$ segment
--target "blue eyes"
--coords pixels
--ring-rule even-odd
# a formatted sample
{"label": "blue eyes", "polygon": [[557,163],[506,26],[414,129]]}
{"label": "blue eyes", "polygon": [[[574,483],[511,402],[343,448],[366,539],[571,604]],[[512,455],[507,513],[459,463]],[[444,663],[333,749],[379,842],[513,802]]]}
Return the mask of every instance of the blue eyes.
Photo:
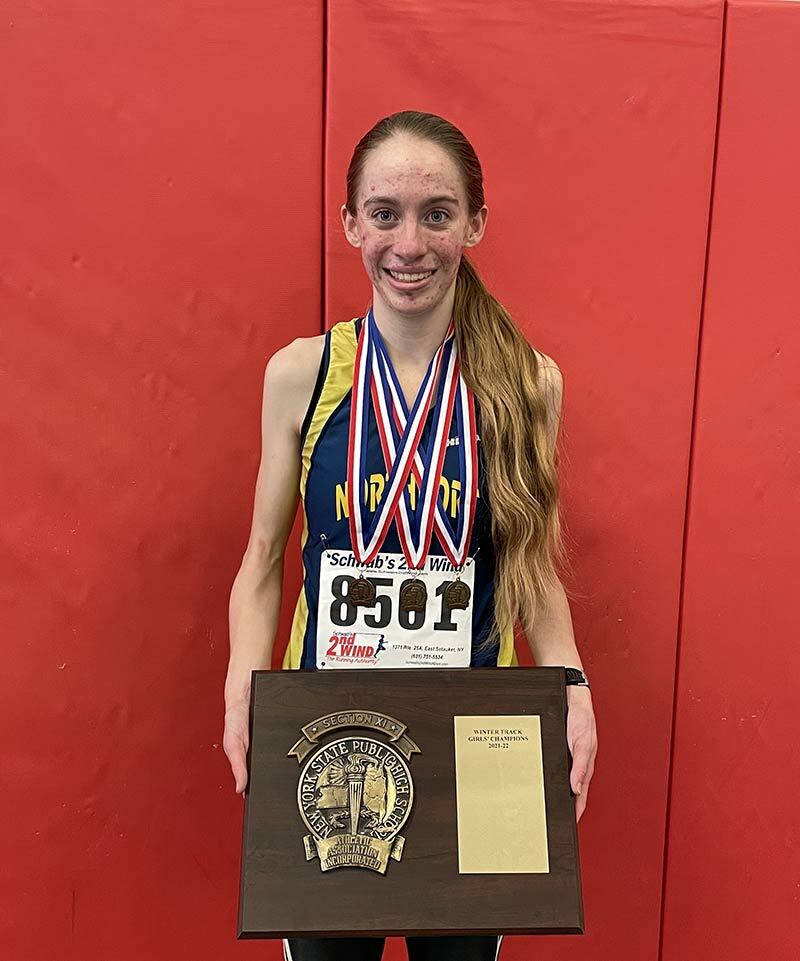
{"label": "blue eyes", "polygon": [[[386,208],[382,208],[372,213],[372,219],[376,219],[378,223],[387,225],[393,222],[389,219],[384,219],[379,215],[386,213],[394,216],[393,212]],[[445,209],[436,209],[431,211],[430,214],[443,214],[445,219],[434,220],[433,222],[435,226],[443,225],[450,219],[450,215]]]}

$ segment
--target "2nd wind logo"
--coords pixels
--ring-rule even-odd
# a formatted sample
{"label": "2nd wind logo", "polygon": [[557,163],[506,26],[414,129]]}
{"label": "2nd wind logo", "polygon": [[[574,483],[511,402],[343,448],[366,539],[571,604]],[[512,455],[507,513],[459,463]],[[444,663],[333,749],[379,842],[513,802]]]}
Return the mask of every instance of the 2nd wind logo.
{"label": "2nd wind logo", "polygon": [[[322,872],[341,867],[363,867],[384,874],[390,858],[401,861],[405,839],[398,833],[410,816],[413,800],[413,783],[407,761],[420,749],[406,734],[406,726],[394,718],[374,711],[348,710],[318,718],[302,728],[303,736],[288,753],[304,765],[300,773],[297,798],[301,818],[311,833],[303,838],[307,861],[319,856]],[[360,728],[381,733],[382,738],[357,734],[345,735],[320,746],[319,739],[327,733],[350,728]]]}
{"label": "2nd wind logo", "polygon": [[361,664],[365,666],[374,666],[379,659],[382,652],[386,649],[385,634],[378,634],[359,632],[340,631],[332,632],[326,646],[325,660],[321,662],[321,667],[347,664],[348,666]]}

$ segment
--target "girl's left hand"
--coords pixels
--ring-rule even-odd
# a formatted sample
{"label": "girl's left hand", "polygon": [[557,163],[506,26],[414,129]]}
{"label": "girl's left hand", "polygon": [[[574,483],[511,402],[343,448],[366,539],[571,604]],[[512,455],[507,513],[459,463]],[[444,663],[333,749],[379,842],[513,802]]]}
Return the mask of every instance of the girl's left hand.
{"label": "girl's left hand", "polygon": [[596,727],[591,692],[588,687],[579,685],[568,685],[566,689],[568,706],[567,723],[567,740],[572,759],[572,767],[570,777],[570,786],[576,797],[576,821],[579,821],[586,807],[588,791],[594,768],[594,762],[598,747]]}

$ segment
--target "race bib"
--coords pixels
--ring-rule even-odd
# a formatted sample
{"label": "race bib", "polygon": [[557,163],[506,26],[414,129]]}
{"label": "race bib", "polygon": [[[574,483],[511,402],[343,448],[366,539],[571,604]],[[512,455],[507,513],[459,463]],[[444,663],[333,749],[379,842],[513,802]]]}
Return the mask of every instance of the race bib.
{"label": "race bib", "polygon": [[401,611],[399,596],[401,587],[412,575],[402,554],[378,554],[364,571],[364,576],[374,584],[376,591],[375,605],[368,607],[350,605],[347,599],[350,588],[360,573],[353,551],[327,550],[321,554],[319,604],[317,615],[317,644],[316,665],[318,669],[340,668],[469,667],[472,643],[472,602],[474,598],[474,564],[468,561],[461,573],[461,581],[470,588],[470,605],[464,610],[450,608],[445,602],[444,591],[455,577],[454,568],[446,556],[429,555],[418,575],[427,588],[427,602],[423,611]]}

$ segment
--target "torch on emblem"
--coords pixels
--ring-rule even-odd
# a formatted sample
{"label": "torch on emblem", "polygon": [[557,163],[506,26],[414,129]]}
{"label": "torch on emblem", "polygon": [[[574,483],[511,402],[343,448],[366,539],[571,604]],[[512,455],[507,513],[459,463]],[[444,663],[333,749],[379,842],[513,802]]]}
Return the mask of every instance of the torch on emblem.
{"label": "torch on emblem", "polygon": [[[348,711],[319,718],[303,728],[304,737],[288,752],[302,764],[297,795],[300,816],[311,833],[303,839],[307,860],[319,857],[323,872],[339,867],[361,867],[385,874],[389,858],[400,861],[405,841],[399,832],[410,816],[413,800],[413,784],[407,760],[420,749],[405,733],[405,725],[393,718],[372,711]],[[355,734],[318,743],[326,733],[358,726],[381,732],[387,740]]]}

